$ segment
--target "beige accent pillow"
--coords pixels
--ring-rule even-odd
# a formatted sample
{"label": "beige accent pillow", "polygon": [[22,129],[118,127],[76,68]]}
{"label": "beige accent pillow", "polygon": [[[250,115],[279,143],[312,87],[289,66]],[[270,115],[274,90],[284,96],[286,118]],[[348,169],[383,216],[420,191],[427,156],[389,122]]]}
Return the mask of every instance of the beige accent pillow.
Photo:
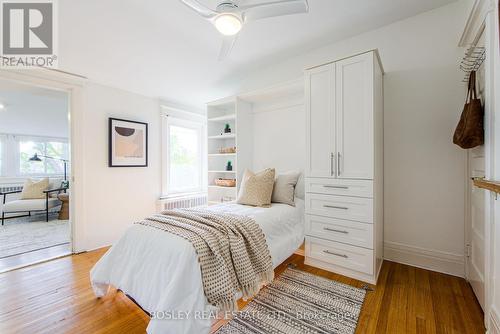
{"label": "beige accent pillow", "polygon": [[276,179],[274,185],[272,196],[272,203],[281,203],[290,205],[295,207],[294,197],[296,184],[297,183],[301,172],[291,171],[290,172],[279,174]]}
{"label": "beige accent pillow", "polygon": [[49,178],[45,178],[38,181],[35,181],[31,179],[27,179],[24,184],[21,194],[21,199],[45,199],[46,197],[45,193],[42,192],[46,190],[47,190],[49,186]]}
{"label": "beige accent pillow", "polygon": [[273,190],[275,174],[275,169],[268,169],[255,173],[248,170],[245,170],[238,195],[237,203],[247,205],[263,207],[267,207],[271,205],[271,199]]}

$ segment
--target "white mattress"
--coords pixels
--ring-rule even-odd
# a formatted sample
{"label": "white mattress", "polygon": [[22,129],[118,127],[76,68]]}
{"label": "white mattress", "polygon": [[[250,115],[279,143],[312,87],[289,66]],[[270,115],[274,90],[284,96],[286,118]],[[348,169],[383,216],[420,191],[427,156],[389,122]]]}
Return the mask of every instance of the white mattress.
{"label": "white mattress", "polygon": [[[96,264],[90,274],[95,294],[100,297],[106,294],[111,284],[130,296],[146,310],[150,312],[158,312],[163,319],[152,319],[147,328],[147,333],[209,333],[212,319],[194,316],[195,312],[202,313],[212,309],[204,295],[200,269],[195,251],[189,241],[175,235],[141,225],[132,225],[124,235]],[[230,203],[208,207],[210,210],[248,216],[252,217],[261,227],[266,237],[274,268],[285,260],[300,246],[304,238],[304,200],[296,199],[297,207],[281,204],[274,204],[269,208],[258,208]],[[189,319],[165,319],[166,315],[190,312]]]}

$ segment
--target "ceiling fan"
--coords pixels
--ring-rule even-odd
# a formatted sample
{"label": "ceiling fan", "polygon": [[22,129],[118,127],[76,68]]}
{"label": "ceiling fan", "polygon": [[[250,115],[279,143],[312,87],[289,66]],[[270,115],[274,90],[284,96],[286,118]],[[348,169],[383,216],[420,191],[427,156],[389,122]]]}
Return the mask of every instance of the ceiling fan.
{"label": "ceiling fan", "polygon": [[245,23],[252,21],[270,17],[302,13],[307,13],[309,9],[307,0],[282,0],[246,5],[239,5],[235,0],[224,0],[213,10],[200,3],[198,0],[180,0],[187,6],[212,23],[223,36],[223,43],[218,57],[219,61],[224,60],[230,53],[233,47],[239,32]]}

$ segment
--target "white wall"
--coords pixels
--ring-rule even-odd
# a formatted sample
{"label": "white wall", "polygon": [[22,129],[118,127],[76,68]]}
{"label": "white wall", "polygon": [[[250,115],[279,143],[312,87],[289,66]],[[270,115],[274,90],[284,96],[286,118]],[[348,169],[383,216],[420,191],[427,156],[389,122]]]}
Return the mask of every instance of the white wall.
{"label": "white wall", "polygon": [[[83,223],[85,232],[83,248],[92,249],[109,245],[115,242],[133,222],[141,219],[154,213],[156,209],[156,202],[160,195],[161,182],[160,169],[160,109],[158,100],[112,88],[95,84],[88,84],[84,91],[84,117],[83,132],[85,136],[85,159],[83,167],[85,184],[84,195],[85,210]],[[148,123],[149,143],[149,160],[148,167],[124,168],[108,168],[108,117],[128,119]]]}
{"label": "white wall", "polygon": [[255,171],[261,170],[267,168],[276,168],[277,172],[283,172],[291,170],[304,170],[305,166],[306,145],[305,143],[304,108],[302,103],[286,107],[267,110],[262,112],[258,112],[253,115],[254,126],[253,124],[254,134],[253,167]]}
{"label": "white wall", "polygon": [[[235,92],[252,90],[295,78],[301,75],[304,68],[350,55],[360,51],[378,48],[385,68],[385,244],[387,257],[411,264],[459,275],[464,275],[463,257],[464,253],[465,152],[452,144],[452,136],[460,115],[464,100],[464,88],[458,64],[463,51],[456,47],[467,15],[468,2],[462,1],[407,19],[344,41],[323,47],[259,70],[254,69],[226,78],[226,82],[235,86]],[[257,140],[255,151],[266,146]],[[288,122],[288,115],[282,115],[281,125]],[[267,157],[281,150],[273,149]]]}

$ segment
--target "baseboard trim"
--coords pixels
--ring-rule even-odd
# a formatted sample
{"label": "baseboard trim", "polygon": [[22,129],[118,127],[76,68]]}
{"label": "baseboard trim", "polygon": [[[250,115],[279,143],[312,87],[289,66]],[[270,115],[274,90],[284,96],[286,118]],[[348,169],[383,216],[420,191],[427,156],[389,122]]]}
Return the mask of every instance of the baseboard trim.
{"label": "baseboard trim", "polygon": [[384,259],[421,268],[461,277],[465,277],[465,265],[463,255],[456,254],[417,247],[394,242],[386,241],[384,244]]}
{"label": "baseboard trim", "polygon": [[488,334],[500,334],[500,316],[495,307],[491,307],[490,311],[489,322],[489,327],[487,331]]}

